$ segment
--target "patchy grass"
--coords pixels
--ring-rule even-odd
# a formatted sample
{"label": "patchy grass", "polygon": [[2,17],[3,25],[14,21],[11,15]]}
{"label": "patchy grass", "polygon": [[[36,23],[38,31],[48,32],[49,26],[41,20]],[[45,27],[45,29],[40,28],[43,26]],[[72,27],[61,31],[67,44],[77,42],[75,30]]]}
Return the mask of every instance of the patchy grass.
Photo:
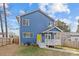
{"label": "patchy grass", "polygon": [[43,55],[41,52],[47,49],[42,49],[36,46],[30,46],[24,47],[26,46],[20,46],[18,51],[17,52],[18,55],[25,55],[29,56],[32,55],[30,56],[35,55]]}
{"label": "patchy grass", "polygon": [[60,49],[62,49],[62,46],[58,45],[56,45],[55,48]]}
{"label": "patchy grass", "polygon": [[74,54],[63,52],[53,50],[43,49],[45,48],[40,48],[36,46],[30,46],[24,47],[26,46],[20,46],[17,52],[17,55],[22,56],[75,56],[77,54]]}

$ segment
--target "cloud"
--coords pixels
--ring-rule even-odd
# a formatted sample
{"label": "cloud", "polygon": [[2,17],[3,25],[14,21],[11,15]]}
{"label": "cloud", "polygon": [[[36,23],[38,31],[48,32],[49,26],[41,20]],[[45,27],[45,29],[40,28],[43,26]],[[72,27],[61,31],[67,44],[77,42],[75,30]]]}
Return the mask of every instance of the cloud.
{"label": "cloud", "polygon": [[51,6],[47,3],[43,4],[45,3],[41,3],[40,5],[39,3],[39,8],[44,11],[48,10],[46,8],[47,5],[48,7]]}
{"label": "cloud", "polygon": [[[6,10],[6,16],[9,16],[13,14],[8,10]],[[0,14],[2,15],[2,18],[4,18],[4,13]]]}
{"label": "cloud", "polygon": [[79,16],[76,16],[74,21],[72,21],[72,25],[71,28],[72,30],[70,31],[75,32],[76,32],[77,28],[78,28],[78,24]]}
{"label": "cloud", "polygon": [[79,16],[76,16],[75,19],[74,23],[73,21],[71,28],[72,26],[72,31],[76,31],[78,27]]}
{"label": "cloud", "polygon": [[76,32],[77,28],[78,22],[74,21],[76,22],[72,22],[71,29],[72,32]]}
{"label": "cloud", "polygon": [[8,10],[6,10],[6,14],[7,16],[12,14],[11,13],[9,10]]}
{"label": "cloud", "polygon": [[[9,15],[11,15],[11,12],[8,10],[9,6],[6,2],[5,4],[6,12],[7,17]],[[0,9],[2,12],[2,17],[4,15],[3,12],[3,3],[0,3]]]}
{"label": "cloud", "polygon": [[69,14],[70,12],[70,11],[67,4],[53,4],[52,10],[54,10],[54,12],[64,12]]}
{"label": "cloud", "polygon": [[62,21],[68,25],[70,25],[71,24],[71,20],[66,18],[62,18],[58,20]]}
{"label": "cloud", "polygon": [[[8,8],[9,7],[7,3],[5,3],[5,8]],[[3,3],[0,3],[0,8],[3,8]]]}
{"label": "cloud", "polygon": [[77,16],[74,18],[78,21],[79,20],[79,16]]}
{"label": "cloud", "polygon": [[29,7],[30,6],[34,3],[29,3]]}
{"label": "cloud", "polygon": [[70,13],[70,9],[69,9],[67,4],[58,3],[57,5],[57,3],[53,4],[45,3],[46,4],[42,3],[40,5],[39,3],[39,8],[43,11],[47,13],[48,13],[48,15],[56,16],[53,14],[58,13],[62,13],[63,12],[69,14]]}
{"label": "cloud", "polygon": [[23,10],[20,10],[19,13],[21,15],[23,15],[27,13]]}

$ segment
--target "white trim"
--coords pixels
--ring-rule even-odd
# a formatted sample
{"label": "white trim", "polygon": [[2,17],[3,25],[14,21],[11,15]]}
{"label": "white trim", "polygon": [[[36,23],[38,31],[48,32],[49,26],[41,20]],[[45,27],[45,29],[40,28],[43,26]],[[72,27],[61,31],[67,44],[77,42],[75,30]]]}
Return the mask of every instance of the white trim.
{"label": "white trim", "polygon": [[[30,24],[29,19],[22,19],[22,26],[29,26]],[[23,23],[25,20],[25,24]],[[26,25],[26,23],[27,23],[27,24]]]}
{"label": "white trim", "polygon": [[62,32],[64,31],[59,28],[60,27],[55,26],[56,28]]}
{"label": "white trim", "polygon": [[62,32],[64,31],[59,28],[55,26],[53,27],[52,27],[49,29],[45,31],[43,31],[43,33],[46,32],[53,32],[49,30],[56,28]]}
{"label": "white trim", "polygon": [[19,30],[19,45],[21,45],[21,40],[20,36],[21,36],[20,32],[20,28]]}
{"label": "white trim", "polygon": [[[22,29],[19,29],[19,45],[21,45],[21,39],[20,36],[21,38],[20,30]],[[19,21],[21,25],[21,18],[19,18],[20,20]],[[20,28],[20,27],[19,26],[19,28]]]}

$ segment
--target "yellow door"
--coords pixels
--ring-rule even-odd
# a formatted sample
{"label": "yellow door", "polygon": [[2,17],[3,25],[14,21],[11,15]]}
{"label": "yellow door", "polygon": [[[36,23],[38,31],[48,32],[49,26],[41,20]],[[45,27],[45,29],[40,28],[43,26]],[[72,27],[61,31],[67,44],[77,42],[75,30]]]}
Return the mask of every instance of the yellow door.
{"label": "yellow door", "polygon": [[37,42],[41,42],[42,41],[42,37],[41,34],[37,34]]}

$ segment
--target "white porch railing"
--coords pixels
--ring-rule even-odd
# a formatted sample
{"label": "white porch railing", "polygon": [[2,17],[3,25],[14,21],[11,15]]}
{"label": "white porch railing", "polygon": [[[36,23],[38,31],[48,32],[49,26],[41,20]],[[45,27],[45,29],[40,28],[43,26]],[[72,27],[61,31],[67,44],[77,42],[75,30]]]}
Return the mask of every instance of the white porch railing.
{"label": "white porch railing", "polygon": [[57,45],[61,45],[61,40],[59,39],[45,39],[45,42],[37,42],[37,44],[38,44],[40,48],[46,48],[46,45],[54,46]]}
{"label": "white porch railing", "polygon": [[48,41],[45,41],[46,46],[47,45],[51,45],[53,46],[57,45],[61,45],[61,39],[48,39]]}

